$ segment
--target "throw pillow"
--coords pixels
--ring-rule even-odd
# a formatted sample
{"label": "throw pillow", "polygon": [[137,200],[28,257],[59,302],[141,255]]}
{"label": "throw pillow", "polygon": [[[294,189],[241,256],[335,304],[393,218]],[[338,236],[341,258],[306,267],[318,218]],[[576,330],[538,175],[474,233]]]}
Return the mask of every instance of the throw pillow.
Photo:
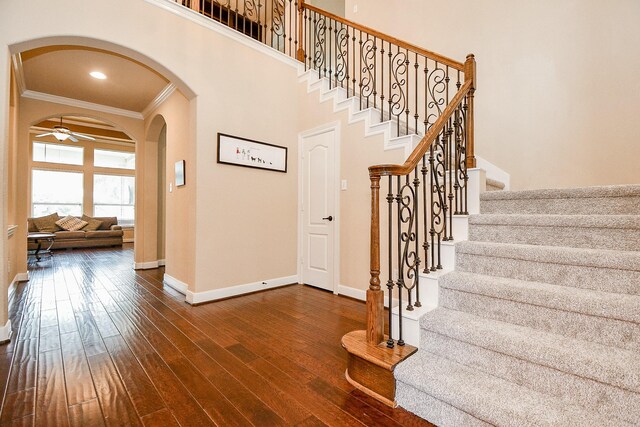
{"label": "throw pillow", "polygon": [[87,224],[83,229],[82,227],[82,231],[95,231],[99,229],[103,222],[100,220],[84,215],[83,214],[82,219],[83,221],[87,222]]}
{"label": "throw pillow", "polygon": [[55,222],[59,226],[63,229],[67,231],[77,231],[85,227],[88,223],[76,217],[72,216],[67,216]]}
{"label": "throw pillow", "polygon": [[54,233],[60,229],[56,224],[56,223],[60,218],[56,212],[47,216],[40,217],[36,218],[33,218],[33,222],[38,230],[39,232],[48,233]]}

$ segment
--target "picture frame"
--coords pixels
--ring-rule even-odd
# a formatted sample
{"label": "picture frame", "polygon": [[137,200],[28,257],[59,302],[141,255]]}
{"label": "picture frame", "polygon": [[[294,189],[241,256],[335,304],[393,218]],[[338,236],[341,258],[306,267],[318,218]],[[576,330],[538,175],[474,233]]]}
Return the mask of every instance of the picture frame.
{"label": "picture frame", "polygon": [[185,160],[180,160],[175,163],[175,183],[176,187],[178,187],[186,185],[185,168]]}
{"label": "picture frame", "polygon": [[288,148],[281,146],[230,135],[222,133],[217,133],[217,163],[252,168],[261,169],[285,173],[287,173]]}

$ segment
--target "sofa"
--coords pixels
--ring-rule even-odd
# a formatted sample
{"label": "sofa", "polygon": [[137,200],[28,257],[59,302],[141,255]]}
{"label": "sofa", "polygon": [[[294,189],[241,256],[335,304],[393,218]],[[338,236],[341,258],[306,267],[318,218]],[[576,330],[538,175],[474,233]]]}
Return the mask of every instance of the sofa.
{"label": "sofa", "polygon": [[[122,228],[118,223],[117,217],[91,217],[84,216],[79,219],[87,220],[92,219],[101,222],[97,229],[89,231],[85,230],[71,231],[66,231],[56,225],[56,231],[51,231],[55,236],[55,240],[51,249],[88,248],[114,246],[122,246],[123,242],[123,232]],[[36,225],[37,218],[27,218],[28,234],[38,233],[42,232]],[[28,250],[35,250],[37,245],[32,242],[28,242]]]}

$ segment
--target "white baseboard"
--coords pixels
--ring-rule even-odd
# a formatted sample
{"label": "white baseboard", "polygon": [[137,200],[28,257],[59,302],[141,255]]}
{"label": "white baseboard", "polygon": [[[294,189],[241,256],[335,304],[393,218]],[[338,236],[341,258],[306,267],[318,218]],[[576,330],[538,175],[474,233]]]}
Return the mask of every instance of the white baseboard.
{"label": "white baseboard", "polygon": [[159,267],[159,261],[155,260],[157,261],[144,262],[140,263],[134,263],[134,269],[137,270],[154,269]]}
{"label": "white baseboard", "polygon": [[29,280],[29,273],[27,272],[23,272],[25,273],[20,273],[16,274],[16,275],[12,281],[9,286],[8,292],[9,296],[11,296],[15,290],[15,288],[18,282],[30,281]]}
{"label": "white baseboard", "polygon": [[296,275],[289,276],[234,286],[202,292],[194,292],[187,290],[186,293],[186,301],[190,304],[198,304],[245,294],[249,293],[278,287],[294,283],[298,283],[298,276]]}
{"label": "white baseboard", "polygon": [[158,266],[165,266],[166,264],[166,263],[165,259],[160,259],[162,260],[158,260]]}
{"label": "white baseboard", "polygon": [[[338,285],[338,295],[343,295],[357,300],[366,301],[366,290],[354,288],[342,285]],[[384,306],[388,308],[388,299],[385,295],[384,302]],[[393,300],[393,304],[395,307],[398,303],[398,301],[395,297]]]}
{"label": "white baseboard", "polygon": [[11,322],[9,319],[5,325],[0,327],[0,343],[10,341],[12,334]]}
{"label": "white baseboard", "polygon": [[181,293],[182,294],[186,295],[186,294],[188,290],[188,285],[185,283],[165,273],[163,278],[163,282],[168,286]]}

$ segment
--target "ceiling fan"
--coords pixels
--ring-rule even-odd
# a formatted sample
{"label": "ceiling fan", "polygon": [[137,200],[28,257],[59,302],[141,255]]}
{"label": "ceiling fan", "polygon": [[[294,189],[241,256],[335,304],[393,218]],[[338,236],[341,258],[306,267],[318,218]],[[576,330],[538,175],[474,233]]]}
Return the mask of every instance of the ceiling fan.
{"label": "ceiling fan", "polygon": [[74,142],[78,142],[77,138],[91,140],[95,140],[95,138],[81,133],[73,132],[68,128],[62,124],[62,117],[60,117],[60,125],[55,125],[52,132],[45,133],[35,136],[38,138],[53,135],[58,141],[62,142],[68,139]]}

